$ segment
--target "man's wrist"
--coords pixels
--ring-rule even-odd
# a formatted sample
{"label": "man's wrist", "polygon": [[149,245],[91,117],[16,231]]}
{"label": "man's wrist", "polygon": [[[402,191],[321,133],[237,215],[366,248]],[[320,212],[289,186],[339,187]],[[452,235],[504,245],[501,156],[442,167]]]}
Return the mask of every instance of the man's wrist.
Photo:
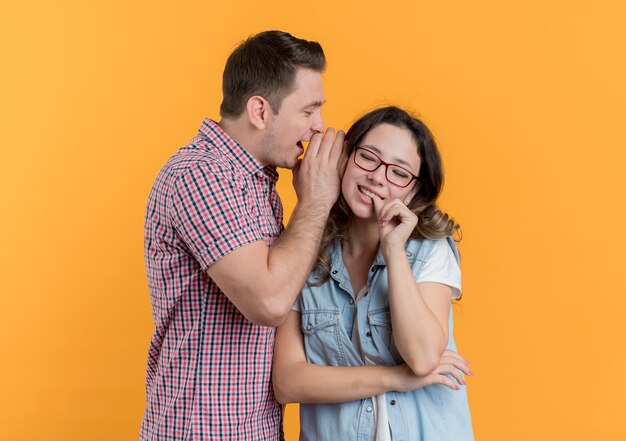
{"label": "man's wrist", "polygon": [[330,201],[322,199],[316,200],[313,198],[303,198],[297,202],[296,209],[305,213],[309,216],[314,216],[323,218],[325,222],[332,207],[334,203]]}

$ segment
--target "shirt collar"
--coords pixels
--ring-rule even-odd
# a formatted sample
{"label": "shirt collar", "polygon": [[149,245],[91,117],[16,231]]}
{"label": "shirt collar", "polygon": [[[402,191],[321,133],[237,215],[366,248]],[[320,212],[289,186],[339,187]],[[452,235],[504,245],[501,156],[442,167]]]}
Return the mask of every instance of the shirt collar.
{"label": "shirt collar", "polygon": [[[331,256],[331,265],[333,269],[340,268],[344,266],[342,254],[342,249],[340,241],[336,240],[329,248],[329,252]],[[382,250],[382,249],[379,245],[372,267],[377,266],[386,266],[386,264]],[[409,250],[406,250],[407,257],[409,258],[409,261],[413,261],[414,253]]]}
{"label": "shirt collar", "polygon": [[199,137],[206,140],[216,147],[219,151],[244,170],[245,174],[250,175],[265,176],[271,181],[276,182],[278,179],[278,174],[275,167],[271,166],[263,167],[246,149],[241,146],[214,121],[210,119],[206,118],[203,122],[199,130]]}

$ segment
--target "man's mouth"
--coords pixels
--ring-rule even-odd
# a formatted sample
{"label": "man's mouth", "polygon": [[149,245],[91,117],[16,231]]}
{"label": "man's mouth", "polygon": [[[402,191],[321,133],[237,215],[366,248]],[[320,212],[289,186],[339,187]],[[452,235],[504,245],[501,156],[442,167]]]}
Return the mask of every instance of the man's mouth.
{"label": "man's mouth", "polygon": [[296,146],[302,150],[304,150],[304,147],[302,141],[298,141],[296,145],[298,145]]}

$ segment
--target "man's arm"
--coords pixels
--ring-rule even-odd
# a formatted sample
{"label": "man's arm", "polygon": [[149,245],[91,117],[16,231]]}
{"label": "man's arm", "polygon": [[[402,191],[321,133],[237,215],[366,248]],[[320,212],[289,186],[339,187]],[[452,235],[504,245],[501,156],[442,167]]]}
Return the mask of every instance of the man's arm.
{"label": "man's arm", "polygon": [[253,323],[266,326],[279,326],[286,318],[309,274],[316,256],[329,211],[339,195],[340,181],[338,167],[343,148],[344,134],[340,130],[335,138],[333,129],[328,129],[325,135],[317,134],[312,138],[302,161],[294,171],[294,185],[299,199],[288,227],[269,250],[263,241],[254,242],[232,251],[211,265],[207,270],[208,274],[243,315]]}

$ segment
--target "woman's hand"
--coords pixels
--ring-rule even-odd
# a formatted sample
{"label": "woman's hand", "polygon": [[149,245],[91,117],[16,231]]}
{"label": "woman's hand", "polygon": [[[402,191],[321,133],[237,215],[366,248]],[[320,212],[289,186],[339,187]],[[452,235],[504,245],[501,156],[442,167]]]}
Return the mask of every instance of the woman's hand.
{"label": "woman's hand", "polygon": [[407,241],[418,222],[418,217],[399,199],[392,199],[384,201],[374,194],[373,201],[376,215],[378,222],[380,234],[380,240],[383,251],[389,251],[393,249],[399,249],[404,250]]}
{"label": "woman's hand", "polygon": [[[441,384],[455,390],[459,390],[461,385],[466,384],[463,374],[468,375],[473,375],[468,366],[468,362],[456,352],[447,349],[444,353],[437,368],[430,374],[423,376],[416,376],[408,365],[404,364],[393,367],[397,387],[396,391],[405,392],[435,384]],[[452,381],[447,375],[452,376],[456,382]]]}

